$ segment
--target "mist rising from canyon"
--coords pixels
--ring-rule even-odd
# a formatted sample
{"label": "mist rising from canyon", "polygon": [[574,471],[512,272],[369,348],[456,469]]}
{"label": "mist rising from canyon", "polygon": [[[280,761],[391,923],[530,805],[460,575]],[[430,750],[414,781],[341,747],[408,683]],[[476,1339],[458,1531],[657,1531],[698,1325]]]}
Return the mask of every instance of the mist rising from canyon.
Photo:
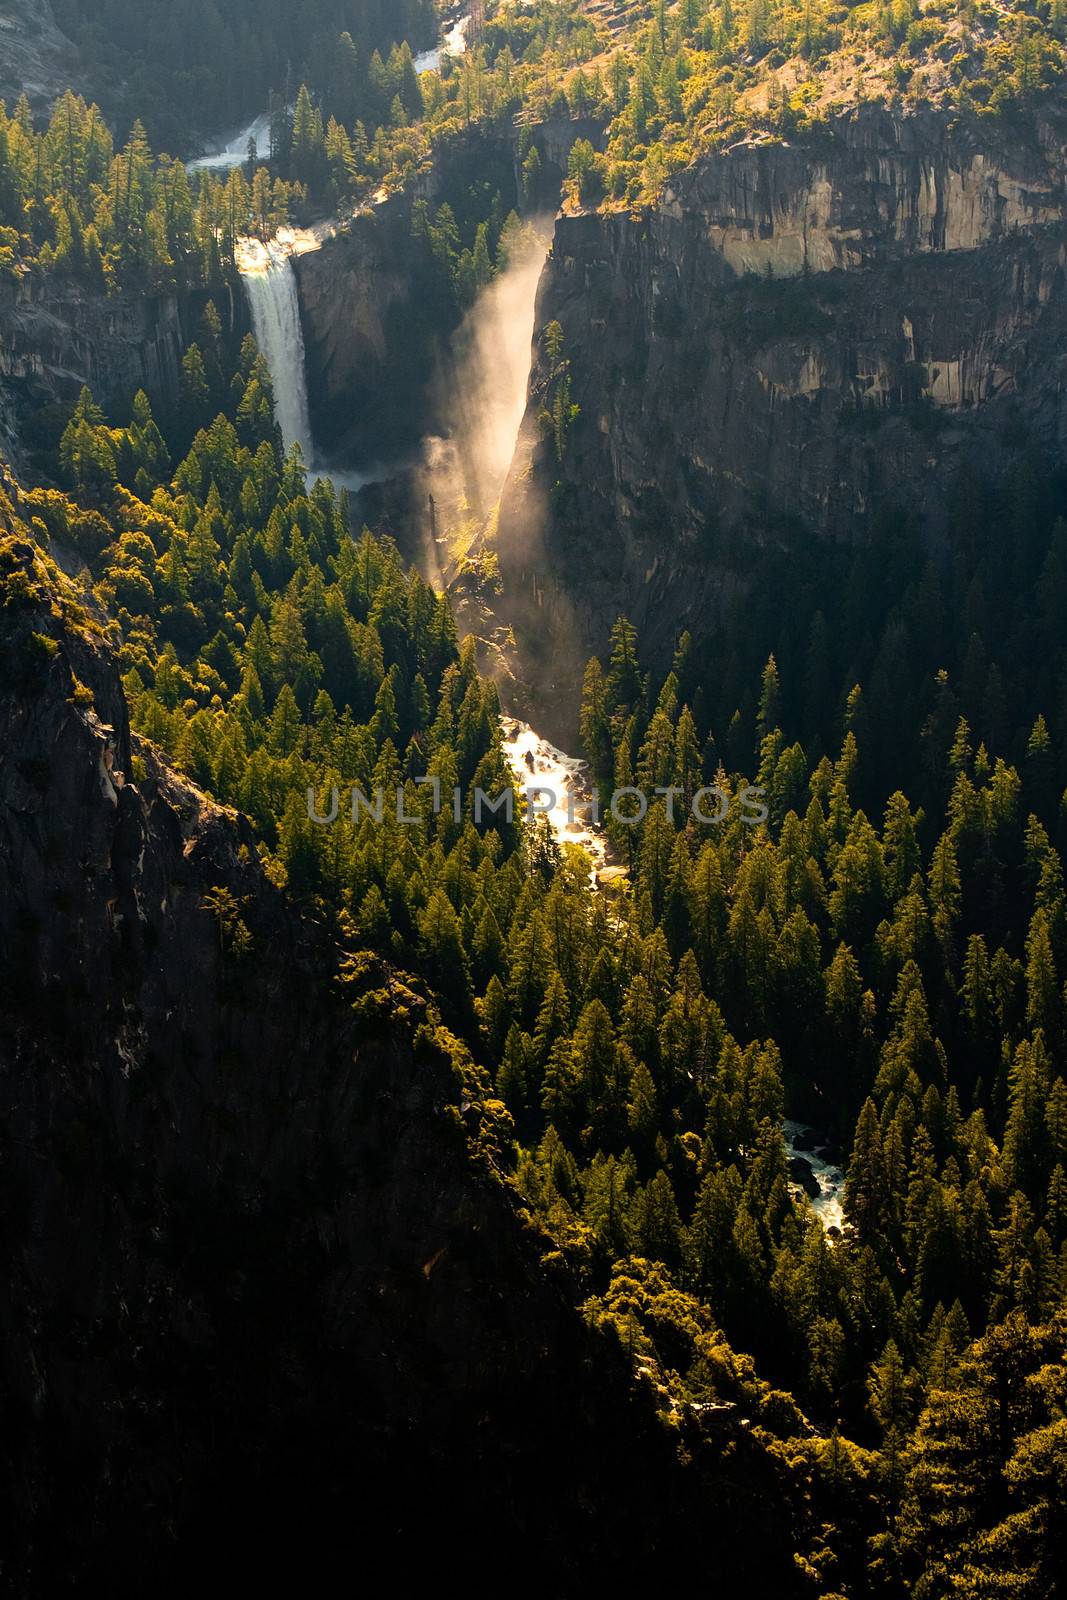
{"label": "mist rising from canyon", "polygon": [[485,524],[494,509],[508,473],[525,409],[533,340],[537,291],[551,239],[550,219],[545,218],[523,226],[508,253],[508,263],[478,297],[454,337],[440,373],[441,395],[440,414],[451,420],[448,436],[427,438],[419,471],[421,499],[425,507],[424,538],[428,570],[435,580],[443,579],[453,558]]}

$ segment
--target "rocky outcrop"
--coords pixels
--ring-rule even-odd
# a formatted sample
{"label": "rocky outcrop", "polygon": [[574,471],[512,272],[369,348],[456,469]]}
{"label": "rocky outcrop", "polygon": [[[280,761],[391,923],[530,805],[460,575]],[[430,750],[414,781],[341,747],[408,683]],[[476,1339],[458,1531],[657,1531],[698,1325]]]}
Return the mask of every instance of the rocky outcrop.
{"label": "rocky outcrop", "polygon": [[788,1160],[788,1171],[790,1179],[801,1187],[810,1198],[818,1198],[821,1191],[814,1171],[810,1162],[801,1155],[795,1155]]}
{"label": "rocky outcrop", "polygon": [[[601,646],[616,614],[629,613],[653,658],[667,657],[682,626],[705,636],[743,591],[744,577],[725,553],[728,534],[746,544],[863,537],[873,506],[922,506],[930,539],[938,538],[945,493],[974,453],[993,471],[1021,441],[1061,456],[1067,436],[1067,301],[1064,291],[1067,132],[1051,116],[996,130],[867,108],[800,144],[748,143],[700,161],[680,174],[649,213],[562,214],[539,296],[538,327],[560,322],[566,367],[553,366],[543,342],[518,453],[501,509],[499,543],[508,617],[518,628],[525,672],[541,694],[569,698],[573,711],[556,732],[573,736],[574,663]],[[564,378],[577,411],[560,440],[546,422]]]}
{"label": "rocky outcrop", "polygon": [[100,405],[123,416],[136,389],[144,388],[154,403],[166,408],[177,400],[181,358],[186,346],[185,322],[193,315],[176,297],[108,296],[84,293],[64,278],[32,275],[16,283],[0,284],[0,383],[14,402],[32,408],[50,404],[72,405],[84,383],[89,385]]}
{"label": "rocky outcrop", "polygon": [[875,266],[918,253],[974,250],[1063,220],[1066,132],[1049,120],[1010,130],[967,127],[934,114],[902,117],[880,108],[855,112],[804,144],[753,141],[685,170],[665,192],[658,215],[681,222],[699,215],[711,247],[734,273],[767,273],[774,278]]}
{"label": "rocky outcrop", "polygon": [[68,88],[78,90],[83,87],[78,53],[72,42],[57,28],[49,0],[0,0],[0,98],[5,101],[10,112],[21,95],[25,93],[34,112],[46,114],[55,99]]}
{"label": "rocky outcrop", "polygon": [[530,213],[553,213],[559,208],[562,185],[567,176],[569,159],[574,144],[580,140],[587,140],[598,150],[604,150],[607,135],[605,121],[596,117],[575,118],[568,116],[556,115],[527,123],[520,119],[513,147],[516,173],[516,189],[521,192],[523,185],[522,162],[529,144],[535,144],[538,151],[540,172],[534,193],[525,197]]}
{"label": "rocky outcrop", "polygon": [[[0,502],[0,945],[0,1190],[5,1218],[0,1330],[4,1401],[0,1551],[7,1593],[46,1596],[98,1586],[111,1595],[184,1592],[202,1574],[285,1583],[382,1560],[402,1586],[424,1574],[427,1550],[438,1573],[522,1557],[523,1571],[562,1595],[635,1573],[698,1572],[715,1537],[723,1581],[745,1582],[745,1561],[786,1596],[796,1583],[766,1458],[741,1425],[713,1412],[688,1424],[707,1445],[702,1466],[682,1473],[670,1437],[632,1386],[622,1351],[584,1327],[567,1280],[541,1264],[537,1231],[520,1219],[497,1165],[506,1116],[452,1040],[427,1024],[427,1002],[370,956],[341,984],[338,948],[318,920],[299,914],[262,874],[249,825],[176,776],[131,735],[109,641],[77,592],[44,559]],[[726,1533],[742,1517],[754,1530],[733,1555]]]}

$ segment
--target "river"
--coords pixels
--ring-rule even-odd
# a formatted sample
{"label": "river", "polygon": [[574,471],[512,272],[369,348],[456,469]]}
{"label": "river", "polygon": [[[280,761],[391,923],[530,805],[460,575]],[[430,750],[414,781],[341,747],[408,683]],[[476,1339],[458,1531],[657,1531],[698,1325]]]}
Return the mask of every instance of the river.
{"label": "river", "polygon": [[[587,763],[560,750],[525,722],[507,715],[503,719],[505,755],[520,791],[537,790],[536,803],[550,806],[546,813],[556,841],[579,845],[590,857],[592,884],[602,883],[609,874],[625,876],[624,869],[607,866],[604,834],[592,824]],[[826,1137],[806,1124],[787,1118],[783,1124],[783,1140],[790,1167],[791,1189],[798,1200],[805,1195],[826,1232],[836,1236],[844,1229],[843,1198],[844,1174]]]}
{"label": "river", "polygon": [[[261,113],[250,122],[224,138],[221,144],[185,164],[188,171],[227,171],[244,164],[248,157],[249,141],[255,139],[258,157],[266,162],[270,148],[271,119],[269,113]],[[417,72],[438,71],[444,56],[458,57],[466,52],[469,17],[464,15],[450,24],[438,45],[415,56],[414,67]]]}
{"label": "river", "polygon": [[528,723],[506,715],[503,719],[505,756],[520,790],[538,789],[534,804],[547,805],[550,799],[554,802],[546,813],[557,842],[579,845],[590,858],[593,880],[606,869],[606,849],[602,833],[591,825],[591,792],[586,761],[567,754],[538,734]]}
{"label": "river", "polygon": [[[312,476],[328,475],[337,485],[357,489],[370,480],[368,476],[316,468],[316,455],[310,420],[303,337],[293,256],[319,247],[336,225],[331,222],[310,230],[286,229],[266,245],[255,239],[241,240],[238,262],[256,337],[271,375],[277,421],[287,450],[298,442]],[[520,790],[539,789],[538,803],[552,802],[545,813],[558,842],[579,845],[590,859],[590,883],[601,886],[627,875],[624,868],[608,864],[604,833],[592,823],[587,763],[555,746],[524,721],[508,716],[503,719],[505,755]],[[841,1169],[826,1157],[827,1139],[802,1124],[788,1119],[782,1127],[794,1194],[807,1193],[813,1209],[826,1231],[836,1234],[843,1226]],[[523,320],[521,372],[507,374],[506,389],[515,389],[513,428],[516,432],[524,406],[531,340]]]}
{"label": "river", "polygon": [[470,18],[465,14],[454,22],[437,46],[416,56],[414,62],[415,72],[438,71],[443,57],[448,56],[456,57],[464,54],[467,47],[467,32]]}
{"label": "river", "polygon": [[247,161],[249,141],[255,139],[258,157],[263,161],[268,160],[270,149],[270,113],[264,113],[236,132],[218,148],[190,161],[186,165],[188,171],[225,171],[241,165]]}
{"label": "river", "polygon": [[[787,1119],[783,1125],[783,1135],[794,1187],[807,1193],[813,1209],[826,1231],[844,1231],[843,1201],[844,1175],[840,1164],[826,1157],[834,1152],[830,1140],[806,1124]],[[818,1188],[818,1194],[809,1193],[810,1179],[805,1183],[797,1181],[798,1177],[806,1180],[807,1176],[795,1165],[797,1161],[806,1163]]]}

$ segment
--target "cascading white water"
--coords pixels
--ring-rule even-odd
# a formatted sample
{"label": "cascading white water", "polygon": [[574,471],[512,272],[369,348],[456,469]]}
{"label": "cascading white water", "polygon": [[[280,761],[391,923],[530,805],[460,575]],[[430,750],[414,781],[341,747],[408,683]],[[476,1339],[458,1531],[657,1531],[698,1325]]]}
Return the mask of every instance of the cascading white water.
{"label": "cascading white water", "polygon": [[467,32],[470,20],[469,15],[463,15],[444,35],[440,43],[432,49],[422,52],[415,57],[414,64],[416,72],[439,71],[443,56],[460,56],[466,52],[467,44]]}
{"label": "cascading white water", "polygon": [[294,442],[299,443],[306,463],[310,468],[314,458],[305,371],[305,355],[296,279],[289,251],[273,240],[268,245],[244,250],[239,267],[251,312],[255,336],[270,373],[274,393],[275,415],[287,452]]}
{"label": "cascading white water", "polygon": [[825,1139],[814,1130],[796,1121],[786,1120],[783,1125],[783,1135],[787,1156],[791,1162],[799,1161],[806,1164],[818,1187],[818,1194],[810,1196],[811,1206],[825,1230],[842,1232],[844,1228],[844,1174],[837,1161],[828,1160],[828,1154],[834,1153]]}
{"label": "cascading white water", "polygon": [[[451,340],[451,359],[441,373],[441,414],[450,418],[450,435],[424,439],[421,484],[427,499],[432,499],[439,524],[431,531],[436,542],[455,560],[457,548],[440,528],[468,526],[472,516],[484,520],[499,497],[513,459],[526,405],[534,327],[536,293],[549,243],[547,231],[540,233],[532,224],[512,238],[506,268],[483,290]],[[447,581],[433,550],[426,548],[431,579]]]}
{"label": "cascading white water", "polygon": [[244,164],[247,160],[250,139],[255,141],[258,161],[265,162],[270,156],[271,119],[269,114],[262,114],[247,126],[240,130],[221,147],[187,163],[187,171],[225,171]]}

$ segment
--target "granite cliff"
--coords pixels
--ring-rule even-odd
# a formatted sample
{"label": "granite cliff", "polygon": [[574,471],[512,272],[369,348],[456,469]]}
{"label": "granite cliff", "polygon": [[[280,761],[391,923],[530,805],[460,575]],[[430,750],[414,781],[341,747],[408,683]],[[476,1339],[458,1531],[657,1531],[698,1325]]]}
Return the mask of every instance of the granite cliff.
{"label": "granite cliff", "polygon": [[300,294],[313,433],[326,454],[365,465],[397,462],[427,435],[449,431],[449,338],[460,321],[453,298],[445,292],[428,250],[412,236],[412,208],[420,200],[433,209],[449,203],[461,229],[482,220],[494,195],[500,195],[503,216],[513,209],[529,215],[556,211],[571,145],[580,137],[602,138],[602,129],[594,122],[555,118],[529,131],[541,154],[540,176],[535,193],[523,192],[517,133],[508,123],[476,127],[439,144],[430,163],[405,190],[359,213],[317,250],[293,258]]}
{"label": "granite cliff", "polygon": [[[556,732],[572,737],[577,671],[621,611],[633,618],[652,657],[667,660],[681,627],[704,636],[742,599],[746,582],[736,549],[863,539],[875,505],[921,510],[925,538],[943,538],[945,494],[976,459],[991,471],[1026,447],[1061,459],[1067,434],[1063,373],[1067,352],[1064,213],[1067,137],[1062,120],[1040,115],[1020,124],[965,124],[934,113],[905,117],[874,107],[858,109],[798,143],[748,142],[699,161],[676,176],[655,209],[639,214],[569,210],[560,215],[538,302],[539,343],[518,450],[501,506],[498,541],[506,616],[519,632],[520,675],[557,706]],[[554,321],[562,328],[563,352],[552,354],[542,331]],[[566,385],[563,433],[550,421]]]}
{"label": "granite cliff", "polygon": [[57,26],[49,0],[0,0],[0,96],[11,108],[24,93],[34,111],[49,111],[53,101],[69,87],[81,88],[83,76],[77,48]]}
{"label": "granite cliff", "polygon": [[[206,296],[89,294],[60,275],[0,283],[0,426],[6,437],[6,456],[17,464],[34,445],[41,412],[48,427],[48,407],[73,407],[82,386],[89,385],[97,402],[114,417],[126,416],[133,394],[142,387],[157,407],[167,413],[178,401],[182,356],[195,331]],[[218,308],[226,320],[242,325],[246,315],[243,298],[224,296]]]}

